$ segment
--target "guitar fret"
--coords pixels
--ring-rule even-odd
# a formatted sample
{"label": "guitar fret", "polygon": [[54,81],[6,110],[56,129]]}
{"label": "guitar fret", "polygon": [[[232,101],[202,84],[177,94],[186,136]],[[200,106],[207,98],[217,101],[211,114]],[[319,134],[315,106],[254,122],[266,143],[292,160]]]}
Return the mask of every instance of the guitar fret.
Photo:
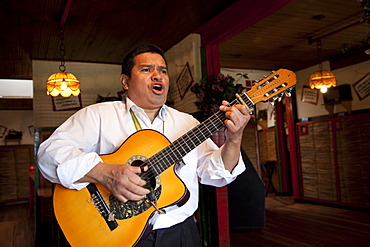
{"label": "guitar fret", "polygon": [[[193,149],[188,146],[188,142],[187,141],[183,141],[183,143],[186,145],[184,146],[188,148],[188,149],[184,151],[187,153],[191,151]],[[189,137],[188,139],[191,141],[192,141]]]}
{"label": "guitar fret", "polygon": [[[177,145],[176,147],[175,145],[173,149],[177,151],[179,154],[178,158],[179,157],[182,157],[182,155],[178,148],[177,149]],[[176,156],[177,156],[177,155],[176,154]]]}
{"label": "guitar fret", "polygon": [[[193,133],[194,135],[198,141],[199,142],[201,142],[201,139],[198,138],[201,136],[197,134],[194,133],[196,132]],[[198,132],[199,132],[200,128],[203,126],[201,126],[195,130],[199,131]],[[202,134],[204,136],[202,131],[201,133],[200,131],[200,134]]]}
{"label": "guitar fret", "polygon": [[214,129],[217,130],[218,126],[217,127],[213,121],[211,121],[212,125],[216,128]]}
{"label": "guitar fret", "polygon": [[147,165],[149,167],[148,171],[146,171],[147,174],[149,178],[155,177],[157,173],[158,175],[159,173],[160,172],[156,169],[159,168],[154,164],[157,164],[158,160],[158,159],[154,157],[153,159],[148,159],[147,162],[144,163],[143,166]]}
{"label": "guitar fret", "polygon": [[157,171],[157,166],[150,166],[154,171],[156,174],[159,174],[159,171]]}
{"label": "guitar fret", "polygon": [[[182,155],[186,154],[192,150],[193,149],[190,149],[185,140],[185,138],[180,140],[179,139],[179,144],[182,144],[178,146],[183,150]],[[187,137],[186,135],[187,139],[189,139],[188,136]]]}

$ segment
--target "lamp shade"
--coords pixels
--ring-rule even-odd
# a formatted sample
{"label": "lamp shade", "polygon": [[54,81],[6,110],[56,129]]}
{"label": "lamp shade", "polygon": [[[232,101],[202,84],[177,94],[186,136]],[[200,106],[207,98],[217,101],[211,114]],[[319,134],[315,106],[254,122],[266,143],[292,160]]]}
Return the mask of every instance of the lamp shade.
{"label": "lamp shade", "polygon": [[68,97],[72,95],[77,96],[80,94],[80,83],[78,79],[71,73],[63,72],[60,72],[50,75],[47,81],[47,94],[55,97],[56,96],[60,95],[64,97]]}
{"label": "lamp shade", "polygon": [[332,72],[324,70],[323,70],[313,73],[310,77],[310,85],[311,89],[318,89],[323,93],[325,93],[329,87],[330,88],[331,86],[335,87],[336,85],[336,80],[334,75]]}

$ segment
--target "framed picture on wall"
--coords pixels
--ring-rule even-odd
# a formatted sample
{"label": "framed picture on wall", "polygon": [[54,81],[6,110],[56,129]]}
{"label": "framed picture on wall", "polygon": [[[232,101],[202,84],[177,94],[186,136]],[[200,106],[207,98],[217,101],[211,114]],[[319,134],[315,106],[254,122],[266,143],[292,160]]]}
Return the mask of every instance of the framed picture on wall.
{"label": "framed picture on wall", "polygon": [[304,102],[313,104],[317,105],[318,101],[319,91],[320,90],[312,89],[308,86],[303,86],[302,91],[301,101]]}
{"label": "framed picture on wall", "polygon": [[34,126],[33,125],[29,125],[28,127],[29,133],[33,138],[34,136]]}
{"label": "framed picture on wall", "polygon": [[53,106],[53,111],[59,111],[74,110],[78,110],[82,108],[81,94],[77,96],[63,97],[59,95],[56,97],[52,97],[51,95]]}
{"label": "framed picture on wall", "polygon": [[370,73],[367,74],[359,80],[353,84],[353,87],[360,101],[364,99],[370,95]]}
{"label": "framed picture on wall", "polygon": [[189,62],[187,62],[182,71],[178,77],[176,81],[179,93],[181,99],[183,99],[185,95],[186,94],[193,83],[194,82],[192,74],[190,69]]}
{"label": "framed picture on wall", "polygon": [[7,130],[8,129],[4,126],[0,125],[0,138],[3,138]]}

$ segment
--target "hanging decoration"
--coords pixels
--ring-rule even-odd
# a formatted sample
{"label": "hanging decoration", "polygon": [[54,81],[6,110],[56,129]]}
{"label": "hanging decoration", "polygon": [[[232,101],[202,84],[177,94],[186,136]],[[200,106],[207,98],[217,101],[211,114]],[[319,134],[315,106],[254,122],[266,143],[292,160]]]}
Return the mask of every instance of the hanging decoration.
{"label": "hanging decoration", "polygon": [[311,89],[319,89],[321,93],[326,93],[328,88],[337,86],[336,85],[336,79],[333,73],[329,71],[325,70],[322,69],[323,65],[322,64],[321,40],[319,39],[318,38],[317,43],[318,55],[320,60],[319,69],[320,70],[316,72],[311,75],[309,80]]}
{"label": "hanging decoration", "polygon": [[64,37],[64,33],[63,28],[60,28],[61,32],[60,33],[60,38],[61,42],[59,48],[60,49],[61,63],[59,67],[60,72],[55,73],[49,76],[47,83],[47,95],[50,95],[54,97],[58,96],[59,94],[64,97],[77,96],[80,94],[80,83],[74,74],[65,72],[66,68],[65,65],[65,61],[64,57],[66,53],[65,50]]}

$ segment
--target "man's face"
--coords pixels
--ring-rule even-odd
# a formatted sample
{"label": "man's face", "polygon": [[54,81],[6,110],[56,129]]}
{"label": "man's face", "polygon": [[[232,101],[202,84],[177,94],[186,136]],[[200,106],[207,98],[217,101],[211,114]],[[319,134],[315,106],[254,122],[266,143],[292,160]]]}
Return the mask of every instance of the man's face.
{"label": "man's face", "polygon": [[134,58],[135,64],[131,72],[131,78],[125,75],[121,75],[121,81],[128,97],[141,108],[151,110],[160,108],[166,101],[169,88],[169,79],[166,64],[163,58],[159,54],[151,53],[142,53]]}

